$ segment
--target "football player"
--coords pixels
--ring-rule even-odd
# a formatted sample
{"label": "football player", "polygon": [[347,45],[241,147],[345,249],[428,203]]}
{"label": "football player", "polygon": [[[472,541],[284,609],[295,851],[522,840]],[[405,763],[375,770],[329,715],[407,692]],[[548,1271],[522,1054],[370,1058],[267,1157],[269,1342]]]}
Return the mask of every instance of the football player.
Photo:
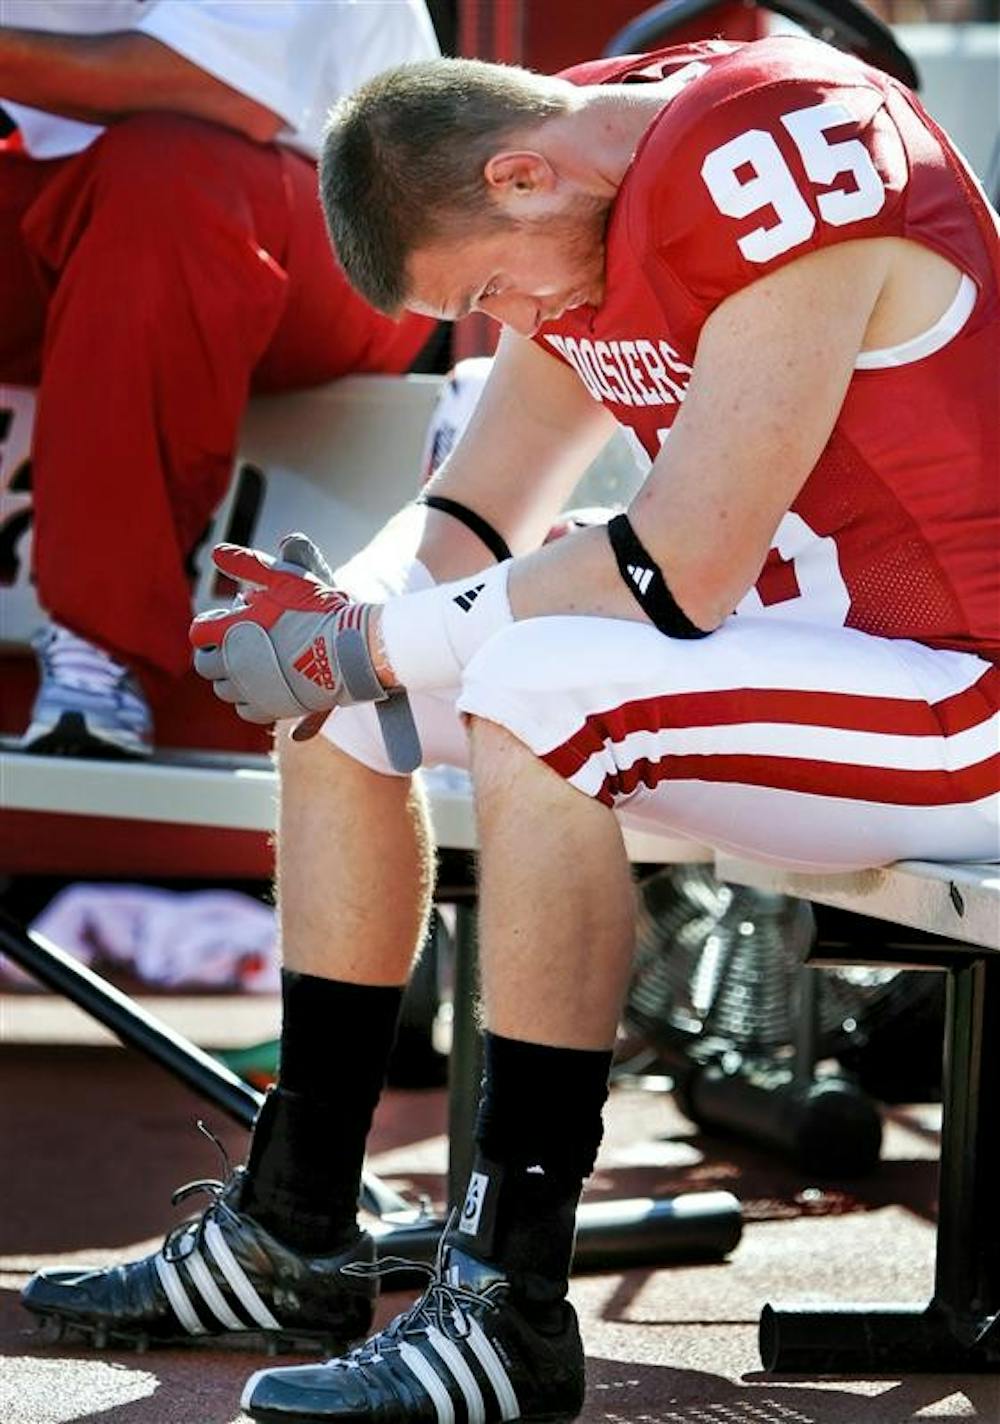
{"label": "football player", "polygon": [[[377,307],[454,319],[478,309],[504,324],[497,361],[467,431],[422,498],[371,551],[327,581],[305,539],[288,540],[277,558],[230,546],[215,559],[248,589],[240,606],[195,621],[196,665],[244,718],[303,718],[285,744],[281,854],[287,961],[282,1076],[256,1128],[247,1174],[228,1199],[242,1231],[252,1222],[309,1255],[323,1248],[359,1251],[351,1198],[391,1036],[392,1008],[427,911],[427,836],[408,772],[416,760],[472,763],[479,812],[486,1071],[468,1199],[444,1241],[440,1268],[416,1306],[352,1353],[321,1366],[259,1371],[242,1403],[255,1419],[548,1420],[575,1418],[583,1404],[583,1349],[566,1293],[578,1196],[598,1150],[610,1055],[633,944],[632,890],[618,822],[630,816],[735,852],[802,868],[863,868],[905,857],[988,860],[1000,854],[998,400],[995,359],[1000,320],[996,221],[959,155],[909,91],[884,75],[813,40],[781,37],[746,45],[712,42],[582,66],[558,78],[452,59],[377,78],[338,109],[327,133],[322,178],[329,227],[349,280]],[[616,421],[627,428],[650,468],[639,493],[616,518],[539,548],[554,516]],[[203,1320],[212,1302],[180,1261],[183,1289]],[[353,1024],[372,1027],[361,1056]],[[359,1260],[341,1292],[367,1277]]]}

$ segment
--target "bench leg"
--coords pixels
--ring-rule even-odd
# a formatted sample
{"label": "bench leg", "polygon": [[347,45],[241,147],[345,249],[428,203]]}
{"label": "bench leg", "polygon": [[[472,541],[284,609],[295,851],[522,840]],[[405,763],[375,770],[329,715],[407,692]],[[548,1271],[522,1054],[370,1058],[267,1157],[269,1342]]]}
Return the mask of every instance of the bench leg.
{"label": "bench leg", "polygon": [[805,1374],[1000,1372],[1000,1052],[1000,958],[969,952],[949,955],[938,1227],[934,1297],[926,1307],[848,1307],[798,1311],[765,1306],[760,1323],[760,1350],[765,1369],[771,1372]]}

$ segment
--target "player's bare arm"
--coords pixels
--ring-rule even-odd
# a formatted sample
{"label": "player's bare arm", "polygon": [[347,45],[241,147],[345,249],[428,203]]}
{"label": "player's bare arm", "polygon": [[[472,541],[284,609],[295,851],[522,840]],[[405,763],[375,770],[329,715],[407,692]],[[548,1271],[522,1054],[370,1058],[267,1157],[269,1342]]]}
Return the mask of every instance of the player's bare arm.
{"label": "player's bare arm", "polygon": [[132,32],[92,35],[67,35],[0,28],[0,90],[12,101],[88,123],[106,125],[143,111],[168,111],[219,123],[259,142],[270,142],[283,126],[283,119],[265,106],[245,96],[151,36]]}
{"label": "player's bare arm", "polygon": [[[704,326],[685,404],[629,513],[640,538],[657,561],[674,598],[695,625],[709,631],[730,614],[759,575],[776,526],[809,475],[836,421],[860,350],[899,344],[937,319],[951,300],[960,275],[944,258],[908,243],[879,240],[844,244],[800,259],[727,299]],[[589,614],[640,620],[646,616],[623,582],[602,528],[579,532],[513,562],[508,585],[512,612],[517,619],[558,613]]]}
{"label": "player's bare arm", "polygon": [[[729,298],[704,326],[687,398],[668,439],[629,511],[634,525],[661,568],[674,597],[696,625],[710,630],[731,612],[757,578],[777,525],[809,474],[836,421],[858,352],[899,345],[936,322],[952,300],[961,274],[951,263],[929,250],[894,240],[849,243],[801,259]],[[509,582],[512,609],[518,618],[546,612],[597,613],[640,620],[644,614],[621,580],[601,531],[593,529],[514,563]]]}
{"label": "player's bare arm", "polygon": [[[489,522],[516,555],[539,546],[588,464],[608,440],[615,427],[613,419],[592,400],[574,373],[533,343],[505,329],[487,384],[465,431],[427,490],[460,502]],[[437,580],[461,577],[483,566],[483,547],[476,535],[449,515],[429,509],[425,535],[417,555]]]}

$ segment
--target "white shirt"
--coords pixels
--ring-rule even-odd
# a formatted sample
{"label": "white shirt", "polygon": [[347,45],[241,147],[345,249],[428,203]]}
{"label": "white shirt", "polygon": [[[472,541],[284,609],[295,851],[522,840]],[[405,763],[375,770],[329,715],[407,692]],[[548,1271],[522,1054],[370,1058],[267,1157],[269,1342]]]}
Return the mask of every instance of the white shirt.
{"label": "white shirt", "polygon": [[[286,121],[276,140],[316,157],[324,123],[330,105],[385,68],[437,55],[439,50],[424,0],[1,0],[2,26],[68,34],[93,34],[136,30],[161,42],[233,88],[269,108]],[[102,132],[102,128],[1,99],[0,103],[20,129],[27,152],[40,159],[80,152]]]}

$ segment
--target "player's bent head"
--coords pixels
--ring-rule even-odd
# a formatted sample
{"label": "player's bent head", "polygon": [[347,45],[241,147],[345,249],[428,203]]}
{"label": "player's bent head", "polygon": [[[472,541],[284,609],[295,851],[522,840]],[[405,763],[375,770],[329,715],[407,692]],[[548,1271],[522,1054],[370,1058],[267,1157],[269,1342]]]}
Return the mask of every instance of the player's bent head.
{"label": "player's bent head", "polygon": [[320,190],[330,236],[348,280],[375,308],[394,315],[404,306],[407,293],[407,261],[412,252],[445,235],[451,239],[500,227],[511,222],[493,198],[483,172],[490,158],[514,136],[570,109],[575,91],[567,82],[519,68],[463,59],[444,58],[401,66],[382,73],[342,101],[330,112],[320,160]]}

